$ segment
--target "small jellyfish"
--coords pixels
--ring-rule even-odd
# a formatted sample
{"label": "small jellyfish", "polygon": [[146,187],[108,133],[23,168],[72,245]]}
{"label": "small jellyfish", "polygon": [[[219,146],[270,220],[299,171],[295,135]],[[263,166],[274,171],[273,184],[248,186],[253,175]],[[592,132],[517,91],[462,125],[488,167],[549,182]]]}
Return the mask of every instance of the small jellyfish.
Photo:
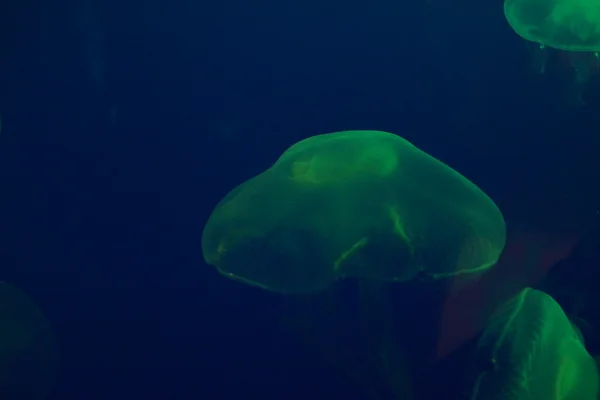
{"label": "small jellyfish", "polygon": [[284,152],[272,167],[235,188],[216,207],[203,230],[202,245],[205,260],[227,277],[269,290],[287,293],[310,293],[326,289],[335,280],[345,277],[399,281],[406,281],[418,276],[436,279],[463,274],[472,274],[487,270],[496,263],[505,243],[506,229],[502,215],[492,200],[475,185],[457,172],[400,137],[390,133],[375,131],[347,131],[315,136],[296,143]]}
{"label": "small jellyfish", "polygon": [[527,288],[498,308],[478,342],[476,357],[478,361],[473,388],[471,394],[471,400],[506,400],[510,399],[527,400],[553,399],[560,400],[596,400],[599,386],[597,366],[594,360],[587,352],[579,332],[571,323],[561,308],[552,297],[538,290]]}
{"label": "small jellyfish", "polygon": [[537,44],[532,53],[532,68],[538,73],[546,73],[547,63],[551,56],[555,56],[559,69],[566,69],[568,78],[568,98],[570,103],[575,106],[585,105],[585,91],[593,75],[599,71],[598,53],[600,49],[600,2],[586,0],[504,0],[504,11],[507,22],[516,33],[524,39]]}
{"label": "small jellyfish", "polygon": [[600,51],[600,5],[597,1],[581,0],[506,0],[504,4],[504,12],[508,22],[515,32],[526,40],[539,43],[556,49],[569,51],[592,52]]}

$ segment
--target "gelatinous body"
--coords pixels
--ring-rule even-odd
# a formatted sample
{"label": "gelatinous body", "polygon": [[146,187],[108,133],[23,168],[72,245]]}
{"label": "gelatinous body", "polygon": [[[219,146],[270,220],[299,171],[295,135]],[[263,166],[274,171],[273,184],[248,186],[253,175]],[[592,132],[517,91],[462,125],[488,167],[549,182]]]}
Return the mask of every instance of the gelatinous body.
{"label": "gelatinous body", "polygon": [[310,137],[290,147],[272,167],[234,189],[219,203],[208,220],[203,235],[202,244],[205,260],[230,278],[271,290],[283,292],[315,292],[327,287],[338,278],[347,277],[401,281],[409,280],[419,273],[435,278],[487,270],[497,261],[505,242],[505,227],[502,215],[491,199],[471,182],[449,167],[398,136],[381,131],[348,131]]}
{"label": "gelatinous body", "polygon": [[600,3],[596,0],[506,0],[504,4],[504,11],[507,20],[515,32],[526,40],[539,43],[556,49],[572,51],[593,52],[600,51]]}
{"label": "gelatinous body", "polygon": [[595,361],[587,352],[578,330],[574,328],[556,301],[543,292],[527,288],[501,306],[480,338],[477,353],[479,364],[478,373],[471,397],[472,400],[531,400],[538,399],[575,400],[595,400],[598,393],[598,373]]}

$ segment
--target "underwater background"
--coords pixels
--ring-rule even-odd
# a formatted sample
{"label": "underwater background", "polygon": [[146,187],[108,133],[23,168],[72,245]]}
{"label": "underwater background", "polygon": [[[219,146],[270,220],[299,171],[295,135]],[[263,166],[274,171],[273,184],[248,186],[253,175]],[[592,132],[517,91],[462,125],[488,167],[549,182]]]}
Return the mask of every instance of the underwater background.
{"label": "underwater background", "polygon": [[[534,241],[536,251],[570,245],[593,230],[600,208],[600,84],[592,76],[581,101],[572,98],[575,84],[556,53],[541,61],[535,57],[535,44],[527,44],[506,24],[501,1],[395,1],[283,0],[203,2],[187,0],[116,1],[74,0],[59,2],[26,0],[3,2],[0,14],[0,278],[29,294],[52,324],[60,349],[60,375],[50,399],[230,399],[373,398],[370,389],[334,366],[283,326],[280,296],[225,279],[203,261],[201,243],[202,229],[217,202],[236,185],[269,167],[288,146],[311,135],[353,129],[382,130],[396,133],[468,177],[499,205],[510,231],[518,231],[526,249]],[[463,378],[462,368],[442,367],[434,373],[422,366],[415,374],[417,390],[451,387]],[[400,309],[410,304],[420,319],[432,310],[422,292],[413,300],[399,299],[393,304]],[[592,268],[596,259],[583,259],[581,268]]]}

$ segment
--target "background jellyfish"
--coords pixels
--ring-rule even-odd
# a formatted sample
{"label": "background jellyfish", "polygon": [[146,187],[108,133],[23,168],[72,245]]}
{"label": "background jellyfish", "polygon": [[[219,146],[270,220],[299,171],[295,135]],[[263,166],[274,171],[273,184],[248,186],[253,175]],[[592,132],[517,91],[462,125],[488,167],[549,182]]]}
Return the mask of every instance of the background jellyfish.
{"label": "background jellyfish", "polygon": [[57,345],[55,337],[49,323],[36,305],[26,294],[4,282],[0,282],[0,399],[44,399],[50,393],[56,382],[59,365]]}
{"label": "background jellyfish", "polygon": [[323,290],[339,278],[350,277],[392,281],[407,281],[418,275],[435,279],[451,276],[485,271],[495,264],[504,246],[506,232],[503,217],[493,201],[472,183],[452,169],[396,135],[377,131],[350,131],[314,136],[289,147],[271,168],[235,188],[217,206],[210,217],[203,232],[202,244],[205,260],[228,277],[267,289],[282,292],[308,293]]}
{"label": "background jellyfish", "polygon": [[504,4],[504,11],[506,19],[513,30],[520,36],[526,40],[538,44],[533,50],[534,70],[540,73],[546,72],[547,64],[550,60],[555,59],[559,68],[567,70],[571,81],[569,97],[574,104],[584,104],[583,94],[586,87],[600,66],[598,55],[600,48],[600,7],[596,2],[583,0],[506,0]]}
{"label": "background jellyfish", "polygon": [[556,49],[570,51],[594,52],[600,50],[600,6],[597,2],[588,0],[506,0],[504,4],[504,10],[507,20],[515,32],[528,41],[536,42]]}
{"label": "background jellyfish", "polygon": [[471,400],[490,399],[567,399],[594,400],[598,394],[598,373],[595,361],[588,353],[580,336],[560,307],[549,295],[531,288],[527,288],[499,307],[479,340],[476,353],[477,364],[475,378],[471,396]]}

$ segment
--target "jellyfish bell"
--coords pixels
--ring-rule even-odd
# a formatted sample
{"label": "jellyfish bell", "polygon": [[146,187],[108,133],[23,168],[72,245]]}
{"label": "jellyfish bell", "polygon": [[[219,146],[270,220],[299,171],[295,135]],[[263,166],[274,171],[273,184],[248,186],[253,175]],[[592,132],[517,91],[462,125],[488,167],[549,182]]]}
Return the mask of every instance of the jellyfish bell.
{"label": "jellyfish bell", "polygon": [[477,363],[474,382],[471,393],[471,400],[501,400],[508,399],[531,400],[538,399],[577,400],[596,400],[599,388],[598,371],[595,361],[588,353],[581,339],[580,333],[575,329],[556,301],[543,292],[530,288],[526,288],[507,302],[500,306],[490,320],[478,343],[476,354]]}
{"label": "jellyfish bell", "polygon": [[571,105],[578,106],[585,105],[585,92],[593,76],[598,73],[600,65],[598,52],[600,51],[600,2],[587,0],[505,0],[504,5],[504,13],[508,23],[515,33],[527,41],[536,44],[532,50],[532,68],[538,73],[544,74],[547,70],[550,60],[556,60],[557,69],[566,71],[568,100]]}
{"label": "jellyfish bell", "polygon": [[526,40],[561,50],[584,52],[593,52],[600,51],[600,5],[597,1],[585,0],[505,0],[504,5],[505,16],[512,29],[520,36]]}
{"label": "jellyfish bell", "polygon": [[424,274],[433,279],[485,271],[495,264],[504,246],[506,231],[502,215],[491,199],[476,186],[453,169],[396,135],[379,131],[348,131],[314,136],[297,143],[284,152],[271,168],[236,187],[216,207],[203,230],[202,245],[205,260],[227,277],[269,290],[287,293],[309,293],[324,290],[339,278],[377,279],[387,281],[405,281]]}

